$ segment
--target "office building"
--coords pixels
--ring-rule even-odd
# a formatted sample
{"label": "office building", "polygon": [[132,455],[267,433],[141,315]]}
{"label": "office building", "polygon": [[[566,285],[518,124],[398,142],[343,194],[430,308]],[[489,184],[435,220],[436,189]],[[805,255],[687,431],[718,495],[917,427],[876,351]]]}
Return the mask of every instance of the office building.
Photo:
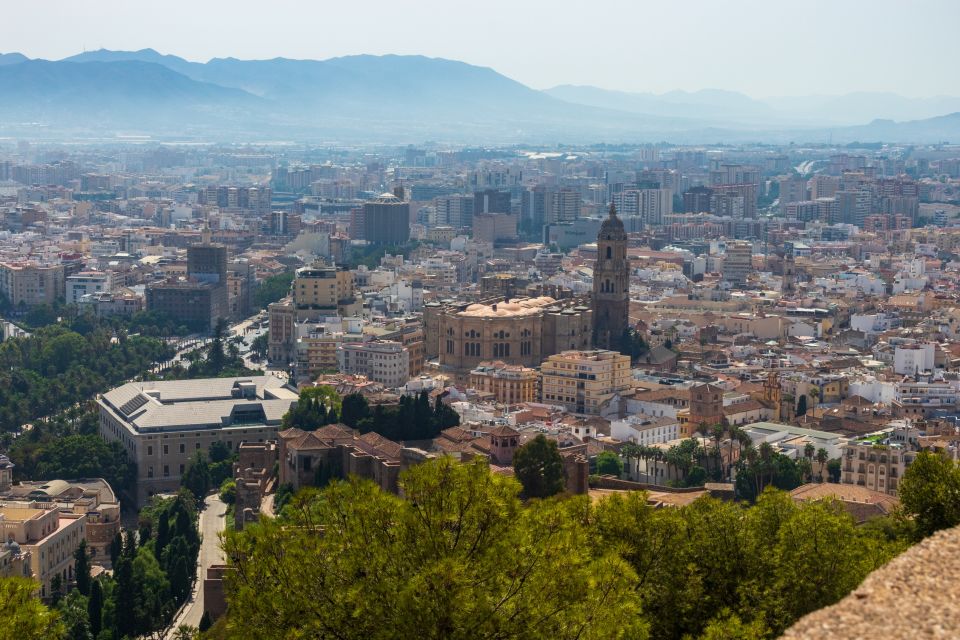
{"label": "office building", "polygon": [[385,193],[374,200],[364,203],[363,210],[364,239],[374,245],[396,246],[408,242],[410,235],[410,209],[409,204],[393,194]]}
{"label": "office building", "polygon": [[111,288],[111,275],[109,272],[87,271],[83,271],[66,278],[66,303],[71,304],[77,304],[83,296],[110,292]]}
{"label": "office building", "polygon": [[224,443],[232,451],[243,441],[258,442],[275,439],[282,416],[297,402],[298,394],[276,376],[254,376],[247,378],[225,378],[172,381],[131,382],[106,392],[96,400],[100,411],[100,435],[109,442],[119,442],[137,469],[135,494],[137,506],[144,505],[154,494],[174,492],[180,487],[182,477],[191,458],[199,451],[206,453],[214,442]]}

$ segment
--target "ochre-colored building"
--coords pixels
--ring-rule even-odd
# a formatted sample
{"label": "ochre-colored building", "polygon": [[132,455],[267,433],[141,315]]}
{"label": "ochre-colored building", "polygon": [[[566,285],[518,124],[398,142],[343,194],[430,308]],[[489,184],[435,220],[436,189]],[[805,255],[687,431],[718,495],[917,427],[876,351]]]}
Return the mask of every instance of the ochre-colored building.
{"label": "ochre-colored building", "polygon": [[629,356],[606,350],[580,351],[575,350],[549,356],[542,364],[542,402],[550,404],[563,404],[570,412],[582,414],[599,414],[605,405],[616,395],[632,388]]}
{"label": "ochre-colored building", "polygon": [[469,381],[469,386],[479,392],[492,394],[498,403],[514,404],[537,401],[538,390],[539,374],[535,369],[518,365],[508,365],[501,361],[482,363],[470,372]]}

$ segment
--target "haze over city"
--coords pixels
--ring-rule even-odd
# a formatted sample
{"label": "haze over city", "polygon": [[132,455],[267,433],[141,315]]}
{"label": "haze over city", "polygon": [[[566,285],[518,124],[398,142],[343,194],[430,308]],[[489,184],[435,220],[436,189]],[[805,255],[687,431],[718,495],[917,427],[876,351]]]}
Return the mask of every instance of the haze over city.
{"label": "haze over city", "polygon": [[0,60],[0,640],[775,640],[960,638],[955,579],[960,570],[960,83],[956,2],[691,0],[684,2],[315,2],[55,0],[4,6]]}

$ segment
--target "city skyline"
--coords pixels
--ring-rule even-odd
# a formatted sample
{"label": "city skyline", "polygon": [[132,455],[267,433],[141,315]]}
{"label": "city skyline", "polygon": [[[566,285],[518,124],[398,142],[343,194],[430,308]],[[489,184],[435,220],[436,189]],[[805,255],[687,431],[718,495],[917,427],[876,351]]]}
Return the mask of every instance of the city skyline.
{"label": "city skyline", "polygon": [[[949,75],[948,61],[960,56],[960,45],[950,32],[954,19],[927,20],[930,15],[957,16],[960,10],[951,2],[930,1],[924,13],[897,2],[806,3],[802,11],[748,0],[725,6],[697,1],[682,6],[608,1],[591,6],[596,22],[538,1],[516,6],[501,0],[493,0],[482,14],[467,10],[462,3],[421,3],[411,8],[376,2],[373,6],[325,5],[321,8],[281,0],[268,15],[250,2],[188,4],[179,0],[154,6],[103,0],[82,5],[58,0],[43,8],[27,5],[6,7],[6,22],[17,27],[4,36],[4,52],[19,52],[31,58],[56,59],[95,49],[132,50],[150,48],[200,63],[211,58],[269,59],[276,57],[319,60],[358,54],[424,55],[488,67],[538,90],[570,83],[641,94],[714,89],[739,92],[754,98],[884,92],[916,98],[960,94],[956,80]],[[885,56],[877,43],[897,42],[898,56]],[[209,29],[229,12],[231,29]],[[100,14],[110,20],[90,20]]]}

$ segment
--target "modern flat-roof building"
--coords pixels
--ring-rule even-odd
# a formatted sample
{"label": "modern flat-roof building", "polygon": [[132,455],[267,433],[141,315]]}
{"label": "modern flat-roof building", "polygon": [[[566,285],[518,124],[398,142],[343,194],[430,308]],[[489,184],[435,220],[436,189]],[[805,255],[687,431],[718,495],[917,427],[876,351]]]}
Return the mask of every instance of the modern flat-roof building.
{"label": "modern flat-roof building", "polygon": [[120,442],[137,466],[136,504],[141,505],[153,494],[176,491],[190,458],[198,451],[206,452],[214,442],[223,442],[233,451],[242,441],[259,442],[275,438],[282,417],[298,399],[296,391],[274,376],[252,376],[244,378],[225,378],[170,381],[132,382],[116,388],[99,397],[101,435],[107,440]]}

